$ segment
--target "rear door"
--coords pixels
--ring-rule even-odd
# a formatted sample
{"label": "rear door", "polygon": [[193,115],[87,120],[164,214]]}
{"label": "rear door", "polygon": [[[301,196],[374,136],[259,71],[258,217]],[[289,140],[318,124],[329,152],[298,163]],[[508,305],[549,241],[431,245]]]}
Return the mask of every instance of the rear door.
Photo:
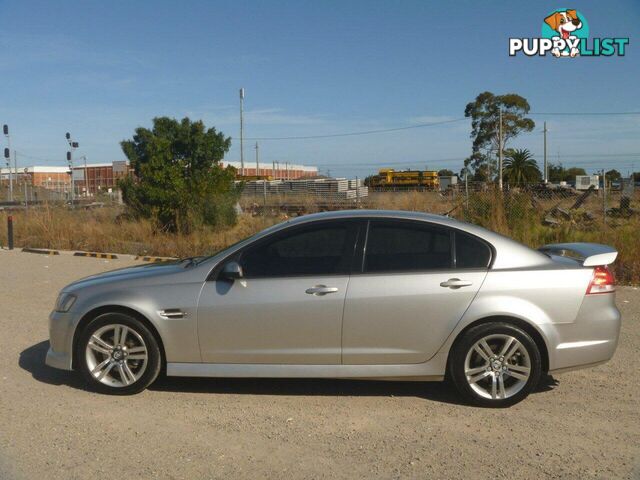
{"label": "rear door", "polygon": [[244,277],[231,282],[217,278],[206,282],[200,297],[198,309],[198,329],[203,362],[216,363],[296,364],[339,364],[341,360],[342,315],[358,230],[358,222],[345,220],[320,222],[286,229],[248,246],[233,257],[243,267]]}
{"label": "rear door", "polygon": [[344,364],[404,364],[425,362],[434,355],[454,328],[477,293],[486,275],[491,258],[491,249],[485,242],[464,233],[426,222],[402,220],[371,220],[362,247],[361,272],[352,274],[345,304],[342,339]]}

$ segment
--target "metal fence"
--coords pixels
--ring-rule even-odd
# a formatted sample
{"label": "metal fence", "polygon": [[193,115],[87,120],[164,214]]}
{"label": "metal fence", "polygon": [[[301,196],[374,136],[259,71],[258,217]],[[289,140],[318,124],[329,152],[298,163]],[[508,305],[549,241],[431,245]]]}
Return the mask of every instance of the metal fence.
{"label": "metal fence", "polygon": [[308,211],[331,210],[350,208],[359,208],[369,195],[369,188],[363,185],[362,179],[330,178],[323,178],[319,179],[277,180],[260,180],[238,183],[242,189],[241,202],[243,207],[257,213],[261,211],[279,211],[304,213]]}
{"label": "metal fence", "polygon": [[[0,204],[8,204],[31,205],[46,203],[69,203],[72,199],[70,188],[53,188],[50,186],[35,186],[30,183],[24,182],[20,183],[16,182],[13,186],[13,190],[12,201],[10,201],[10,188],[6,185],[0,185]],[[121,196],[119,190],[110,192],[104,191],[88,196],[76,191],[73,197],[74,203],[79,203],[101,202],[110,204],[121,203]]]}
{"label": "metal fence", "polygon": [[245,183],[240,203],[244,210],[259,214],[264,212],[271,213],[302,214],[316,211],[361,208],[411,210],[448,215],[486,225],[492,216],[501,215],[507,223],[536,219],[547,226],[556,226],[571,222],[587,225],[593,222],[629,218],[640,213],[639,191],[634,189],[632,183],[628,183],[622,188],[592,186],[584,191],[567,186],[533,184],[507,187],[501,192],[496,189],[495,185],[483,182],[470,182],[440,191],[372,191],[363,186],[360,179],[332,179],[320,181],[288,181],[275,182],[261,181]]}

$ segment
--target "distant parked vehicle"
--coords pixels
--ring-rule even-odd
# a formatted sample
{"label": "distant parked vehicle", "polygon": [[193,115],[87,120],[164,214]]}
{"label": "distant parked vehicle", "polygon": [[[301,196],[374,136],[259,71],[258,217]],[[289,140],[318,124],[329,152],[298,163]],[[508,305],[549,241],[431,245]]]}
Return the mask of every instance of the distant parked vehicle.
{"label": "distant parked vehicle", "polygon": [[127,394],[143,391],[165,368],[167,376],[231,377],[286,377],[451,380],[465,400],[483,406],[509,406],[525,398],[535,388],[542,374],[593,366],[610,360],[616,348],[621,319],[614,302],[614,280],[609,267],[618,253],[609,246],[581,243],[548,245],[536,251],[488,230],[441,216],[407,212],[355,210],[308,215],[271,227],[213,256],[122,269],[82,279],[62,289],[50,318],[50,347],[46,361],[49,366],[81,372],[92,387],[106,393]]}

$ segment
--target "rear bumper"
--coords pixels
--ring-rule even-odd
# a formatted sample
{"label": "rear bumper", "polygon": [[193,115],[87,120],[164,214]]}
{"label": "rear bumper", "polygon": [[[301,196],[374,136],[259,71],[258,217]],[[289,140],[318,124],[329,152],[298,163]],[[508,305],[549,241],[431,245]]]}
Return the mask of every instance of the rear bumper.
{"label": "rear bumper", "polygon": [[619,310],[615,306],[613,294],[602,294],[585,297],[575,322],[564,324],[553,324],[553,332],[549,332],[548,338],[554,338],[549,353],[550,360],[549,369],[550,373],[555,373],[589,367],[604,363],[612,358],[617,347],[621,324],[621,316]]}

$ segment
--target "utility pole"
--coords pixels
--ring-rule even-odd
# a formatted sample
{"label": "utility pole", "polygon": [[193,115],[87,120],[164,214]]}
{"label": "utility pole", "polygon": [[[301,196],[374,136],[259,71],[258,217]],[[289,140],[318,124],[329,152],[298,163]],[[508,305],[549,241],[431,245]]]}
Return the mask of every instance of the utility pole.
{"label": "utility pole", "polygon": [[86,155],[83,156],[84,164],[84,170],[85,190],[87,197],[89,193],[88,178],[87,163],[87,159]]}
{"label": "utility pole", "polygon": [[86,155],[83,155],[83,156],[79,158],[83,160],[84,168],[84,176],[83,174],[84,182],[85,196],[89,195],[88,179],[87,166],[87,159]]}
{"label": "utility pole", "polygon": [[67,132],[65,136],[69,145],[70,149],[67,153],[67,160],[69,165],[71,178],[71,193],[70,197],[71,201],[71,205],[73,206],[74,196],[74,187],[73,164],[73,152],[79,147],[79,143],[72,140],[69,132]]}
{"label": "utility pole", "polygon": [[272,161],[272,174],[271,176],[274,180],[275,178],[275,161]]}
{"label": "utility pole", "polygon": [[13,150],[14,162],[15,180],[16,184],[16,188],[18,188],[17,186],[19,178],[18,170],[17,157],[17,153],[15,149]]}
{"label": "utility pole", "polygon": [[9,201],[13,201],[13,173],[12,173],[10,157],[11,147],[9,131],[9,127],[6,123],[3,127],[3,132],[7,140],[7,147],[4,152],[9,176]]}
{"label": "utility pole", "polygon": [[544,173],[543,171],[544,183],[547,184],[548,182],[548,173],[547,152],[547,131],[546,120],[544,123],[543,135],[544,141]]}
{"label": "utility pole", "polygon": [[244,88],[240,88],[239,92],[240,102],[240,152],[241,170],[240,174],[244,177],[244,165],[243,144],[243,137],[244,131],[243,133],[244,128],[243,123],[243,107],[245,92]]}
{"label": "utility pole", "polygon": [[256,176],[258,176],[260,175],[259,166],[259,146],[257,141],[255,145],[256,157]]}
{"label": "utility pole", "polygon": [[605,169],[602,169],[603,187],[603,222],[606,226],[606,209],[607,211],[606,202],[606,180]]}
{"label": "utility pole", "polygon": [[502,109],[500,109],[499,114],[499,165],[498,167],[499,171],[498,178],[498,182],[499,190],[502,191],[503,189],[503,136],[502,113]]}
{"label": "utility pole", "polygon": [[[8,174],[10,179],[11,174],[10,161],[10,152],[9,148],[5,148],[4,151],[4,155],[7,167]],[[11,183],[9,183],[9,187],[10,187],[7,192],[7,200],[10,201],[12,200],[12,192]]]}
{"label": "utility pole", "polygon": [[468,181],[468,173],[466,167],[465,170],[465,174],[464,178],[465,184],[465,202],[466,206],[465,217],[468,213],[469,205],[469,200]]}

